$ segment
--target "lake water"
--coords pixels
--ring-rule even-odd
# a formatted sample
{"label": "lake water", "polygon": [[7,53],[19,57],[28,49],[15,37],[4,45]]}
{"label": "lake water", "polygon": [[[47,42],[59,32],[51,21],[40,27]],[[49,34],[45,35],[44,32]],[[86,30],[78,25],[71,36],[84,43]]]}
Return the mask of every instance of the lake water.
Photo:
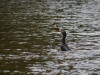
{"label": "lake water", "polygon": [[[0,75],[100,75],[100,1],[98,0],[1,0],[0,3]],[[56,25],[60,28],[65,30],[67,34],[66,42],[71,49],[73,51],[70,51],[64,52],[60,50],[61,41],[62,37],[61,33],[54,30],[51,28],[55,25]]]}

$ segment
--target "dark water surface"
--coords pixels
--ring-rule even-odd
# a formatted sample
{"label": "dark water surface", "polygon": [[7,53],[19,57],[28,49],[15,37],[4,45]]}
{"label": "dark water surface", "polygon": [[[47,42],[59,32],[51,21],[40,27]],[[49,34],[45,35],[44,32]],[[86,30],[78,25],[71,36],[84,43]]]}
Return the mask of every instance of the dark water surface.
{"label": "dark water surface", "polygon": [[[100,75],[100,1],[98,0],[1,0],[0,3],[0,75]],[[71,49],[72,49],[72,51],[64,52],[60,51],[61,40],[62,36],[61,33],[54,30],[51,28],[55,25],[59,25],[58,26],[63,29],[67,32],[67,36],[66,41]]]}

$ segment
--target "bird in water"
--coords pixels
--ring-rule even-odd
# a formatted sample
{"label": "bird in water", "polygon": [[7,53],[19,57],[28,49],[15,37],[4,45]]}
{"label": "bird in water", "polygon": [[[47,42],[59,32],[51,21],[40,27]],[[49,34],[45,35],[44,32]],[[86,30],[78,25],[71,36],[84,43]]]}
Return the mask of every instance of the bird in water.
{"label": "bird in water", "polygon": [[70,51],[71,50],[67,45],[65,42],[66,34],[66,32],[65,31],[60,29],[56,26],[55,25],[54,29],[61,32],[63,36],[62,38],[62,42],[61,49],[63,51]]}

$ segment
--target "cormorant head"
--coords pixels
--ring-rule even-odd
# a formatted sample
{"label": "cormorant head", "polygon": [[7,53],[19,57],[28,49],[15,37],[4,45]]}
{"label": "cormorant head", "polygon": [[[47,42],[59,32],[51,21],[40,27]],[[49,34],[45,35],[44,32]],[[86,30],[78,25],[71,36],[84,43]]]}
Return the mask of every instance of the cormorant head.
{"label": "cormorant head", "polygon": [[63,38],[66,38],[66,32],[63,30],[59,28],[55,25],[53,28],[54,29],[61,32],[63,36]]}
{"label": "cormorant head", "polygon": [[66,37],[66,32],[64,30],[60,30],[61,34],[62,32],[63,37]]}

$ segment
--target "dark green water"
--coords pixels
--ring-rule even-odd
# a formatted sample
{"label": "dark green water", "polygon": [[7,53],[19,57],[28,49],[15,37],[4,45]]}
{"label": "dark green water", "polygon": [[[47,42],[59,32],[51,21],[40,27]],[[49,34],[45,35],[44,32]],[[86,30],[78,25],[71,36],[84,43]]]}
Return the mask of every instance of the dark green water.
{"label": "dark green water", "polygon": [[[100,1],[98,0],[1,0],[0,3],[0,75],[100,75]],[[69,46],[72,50],[73,51],[64,52],[60,51],[61,40],[62,36],[61,33],[54,30],[51,28],[55,25],[59,25],[58,26],[63,29],[67,32],[67,36],[66,41]]]}

